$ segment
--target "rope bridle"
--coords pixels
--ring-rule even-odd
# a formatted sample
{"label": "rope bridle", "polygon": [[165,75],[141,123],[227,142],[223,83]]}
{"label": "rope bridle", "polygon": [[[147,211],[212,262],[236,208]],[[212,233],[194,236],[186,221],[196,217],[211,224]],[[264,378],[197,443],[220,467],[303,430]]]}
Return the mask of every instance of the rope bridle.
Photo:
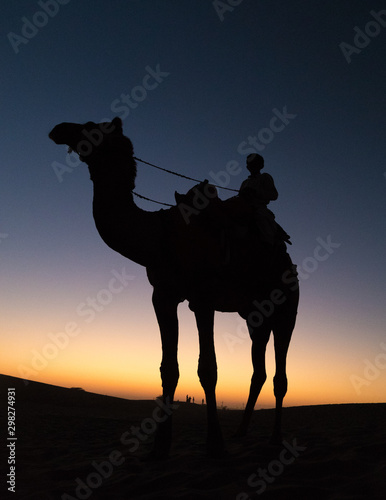
{"label": "rope bridle", "polygon": [[[196,182],[201,183],[202,181],[179,173],[174,171],[163,168],[149,162],[148,162],[136,157],[132,157],[137,161],[170,174]],[[166,206],[172,207],[173,205],[166,203],[161,202],[148,198],[133,191],[134,195],[142,199]],[[234,192],[238,192],[238,190],[225,187],[213,184],[210,184],[217,188],[218,188]]]}

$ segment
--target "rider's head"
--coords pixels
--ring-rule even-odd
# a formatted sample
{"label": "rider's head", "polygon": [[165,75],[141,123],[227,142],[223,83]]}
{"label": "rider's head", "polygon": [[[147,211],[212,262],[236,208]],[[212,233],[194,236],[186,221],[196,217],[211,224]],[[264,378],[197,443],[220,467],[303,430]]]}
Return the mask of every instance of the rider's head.
{"label": "rider's head", "polygon": [[264,159],[261,155],[257,154],[249,154],[247,158],[247,169],[252,173],[250,174],[257,173],[264,168]]}

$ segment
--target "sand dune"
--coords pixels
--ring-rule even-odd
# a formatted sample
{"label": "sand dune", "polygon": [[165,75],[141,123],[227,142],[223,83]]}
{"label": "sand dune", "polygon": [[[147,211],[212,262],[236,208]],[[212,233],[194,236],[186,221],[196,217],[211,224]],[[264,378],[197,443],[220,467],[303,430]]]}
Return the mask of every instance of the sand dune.
{"label": "sand dune", "polygon": [[[268,440],[273,422],[273,410],[256,410],[249,435],[241,440],[232,436],[241,418],[241,411],[226,410],[219,412],[228,452],[224,458],[216,460],[205,457],[205,408],[198,405],[180,403],[174,414],[174,441],[170,458],[163,462],[146,461],[153,437],[155,401],[132,401],[32,382],[27,385],[20,379],[1,375],[0,379],[2,437],[7,427],[4,409],[7,396],[7,387],[16,387],[16,494],[10,493],[9,498],[38,500],[103,499],[123,500],[220,499],[246,500],[250,498],[277,499],[386,499],[386,404],[331,405],[285,408],[284,415],[285,440],[283,446],[269,446]],[[2,438],[1,461],[2,486],[9,470],[7,462],[9,450]]]}

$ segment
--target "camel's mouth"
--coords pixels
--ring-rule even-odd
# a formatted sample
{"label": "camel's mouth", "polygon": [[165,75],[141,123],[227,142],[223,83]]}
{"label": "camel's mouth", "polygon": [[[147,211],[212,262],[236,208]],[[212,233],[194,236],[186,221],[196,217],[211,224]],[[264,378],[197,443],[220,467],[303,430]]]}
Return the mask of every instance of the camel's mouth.
{"label": "camel's mouth", "polygon": [[106,136],[111,134],[115,135],[122,135],[122,122],[120,118],[116,117],[110,122],[106,122],[98,124],[92,122],[88,122],[85,124],[80,124],[64,122],[55,126],[49,134],[49,138],[59,145],[64,144],[68,146],[68,152],[70,153],[74,151],[83,156],[89,155],[91,151],[102,144]]}
{"label": "camel's mouth", "polygon": [[49,134],[49,138],[57,144],[63,144],[68,145],[71,150],[76,150],[76,147],[81,138],[80,136],[81,130],[81,126],[76,124],[68,123],[61,123],[53,128]]}
{"label": "camel's mouth", "polygon": [[61,144],[60,140],[56,133],[56,130],[54,130],[58,127],[54,127],[49,134],[49,138],[57,144]]}

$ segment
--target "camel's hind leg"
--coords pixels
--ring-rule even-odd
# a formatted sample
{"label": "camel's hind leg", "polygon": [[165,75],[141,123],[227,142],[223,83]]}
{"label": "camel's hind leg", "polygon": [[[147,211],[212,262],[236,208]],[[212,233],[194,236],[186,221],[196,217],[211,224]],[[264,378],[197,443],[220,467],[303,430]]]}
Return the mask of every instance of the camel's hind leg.
{"label": "camel's hind leg", "polygon": [[290,294],[289,293],[287,301],[283,304],[275,317],[273,329],[276,369],[274,379],[274,392],[276,400],[275,422],[271,441],[272,443],[281,444],[282,440],[281,424],[282,422],[282,410],[283,400],[287,392],[287,387],[286,364],[288,350],[293,330],[295,326],[299,299],[299,291],[297,289]]}
{"label": "camel's hind leg", "polygon": [[160,416],[152,456],[155,458],[163,458],[168,456],[172,439],[172,419],[171,412],[173,400],[179,377],[179,370],[177,357],[178,339],[178,322],[177,309],[179,301],[172,298],[171,294],[167,291],[155,289],[153,293],[153,304],[160,330],[162,345],[162,360],[160,369],[163,389],[163,399],[165,414]]}
{"label": "camel's hind leg", "polygon": [[287,391],[286,361],[288,349],[290,342],[293,329],[293,326],[289,325],[281,325],[273,329],[274,337],[275,359],[276,369],[274,379],[274,393],[276,401],[275,419],[273,433],[271,439],[271,443],[276,444],[282,444],[282,433],[281,429],[282,421],[282,411],[283,401]]}
{"label": "camel's hind leg", "polygon": [[215,389],[217,381],[217,367],[214,343],[214,310],[205,307],[195,310],[195,313],[199,336],[200,352],[198,368],[198,375],[206,397],[208,425],[207,438],[207,451],[210,456],[221,456],[224,450],[222,435],[218,418],[216,400]]}
{"label": "camel's hind leg", "polygon": [[262,387],[264,385],[266,378],[266,370],[265,361],[266,347],[270,336],[271,328],[267,321],[258,327],[254,326],[247,320],[247,324],[252,342],[251,354],[252,354],[253,373],[251,381],[249,396],[246,407],[244,412],[242,421],[237,432],[237,436],[243,436],[246,434],[253,412],[254,408]]}

